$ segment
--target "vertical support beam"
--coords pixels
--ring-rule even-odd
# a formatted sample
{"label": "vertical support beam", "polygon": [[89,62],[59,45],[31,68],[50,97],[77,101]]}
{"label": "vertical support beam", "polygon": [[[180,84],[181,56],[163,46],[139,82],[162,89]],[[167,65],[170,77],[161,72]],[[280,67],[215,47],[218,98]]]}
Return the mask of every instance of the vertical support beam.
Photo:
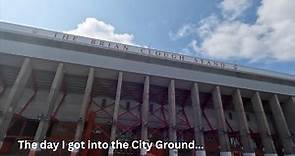
{"label": "vertical support beam", "polygon": [[270,102],[271,110],[274,117],[275,123],[275,124],[277,127],[278,134],[283,145],[285,155],[286,154],[295,154],[295,146],[292,140],[290,132],[283,112],[277,95],[276,94],[271,98]]}
{"label": "vertical support beam", "polygon": [[[55,107],[55,104],[61,89],[63,79],[64,75],[64,65],[61,63],[59,63],[54,79],[52,83],[51,87],[47,101],[46,110],[47,111],[45,115],[42,115],[39,123],[38,128],[35,135],[34,139],[36,142],[40,142],[44,139],[45,139],[47,131],[50,125],[51,116]],[[36,152],[36,150],[30,150],[29,156],[34,156]]]}
{"label": "vertical support beam", "polygon": [[[176,122],[176,110],[175,93],[175,81],[173,80],[171,80],[168,89],[168,96],[169,114],[169,141],[174,142],[178,141],[177,140],[177,136],[176,129],[177,131]],[[178,153],[177,149],[170,149],[169,152],[169,156],[177,156],[178,154]]]}
{"label": "vertical support beam", "polygon": [[[149,76],[146,76],[145,78],[143,94],[143,101],[141,109],[141,126],[141,140],[146,141],[148,140],[148,117],[149,99],[149,89],[150,87]],[[145,148],[141,148],[140,151],[140,155],[142,156],[146,156],[147,152]]]}
{"label": "vertical support beam", "polygon": [[260,96],[259,92],[255,92],[254,96],[251,99],[254,111],[257,121],[257,123],[260,135],[262,139],[262,142],[264,149],[265,154],[267,155],[267,154],[271,155],[276,154],[276,150],[272,139],[271,133],[266,116],[264,110]]}
{"label": "vertical support beam", "polygon": [[[191,90],[191,96],[193,112],[194,133],[194,134],[196,145],[200,145],[204,147],[205,147],[204,139],[204,135],[203,131],[204,129],[202,121],[203,120],[202,116],[202,112],[200,102],[199,91],[198,84],[196,83],[194,83]],[[194,152],[196,152],[196,156],[206,156],[206,154],[205,150],[198,150]]]}
{"label": "vertical support beam", "polygon": [[229,139],[226,127],[225,117],[223,107],[221,95],[220,88],[219,86],[216,86],[213,91],[213,101],[214,107],[217,112],[217,118],[218,130],[218,134],[220,145],[220,155],[223,156],[230,156],[231,154],[230,150],[230,146]]}
{"label": "vertical support beam", "polygon": [[245,112],[244,107],[243,101],[241,95],[240,89],[236,89],[233,95],[233,102],[236,113],[237,111],[238,118],[239,128],[241,139],[242,144],[243,148],[243,155],[246,156],[255,156],[254,148],[252,144],[251,143],[251,139],[250,135],[249,128]]}
{"label": "vertical support beam", "polygon": [[32,68],[31,61],[29,58],[26,58],[23,63],[17,77],[15,82],[11,89],[7,98],[6,105],[4,106],[6,106],[3,111],[3,115],[0,121],[1,128],[0,129],[0,148],[1,148],[8,129],[9,129],[9,126],[12,119],[15,111],[17,107],[18,102],[23,93],[27,83],[28,82],[32,72]]}
{"label": "vertical support beam", "polygon": [[295,126],[294,122],[295,114],[295,97],[290,97],[288,101],[288,102],[283,105],[283,109],[285,116],[289,129],[290,133],[291,133],[293,142],[295,142]]}
{"label": "vertical support beam", "polygon": [[0,72],[0,98],[2,96],[5,91],[6,87],[6,85],[2,78],[3,78],[1,71]]}
{"label": "vertical support beam", "polygon": [[[79,116],[79,120],[78,122],[74,140],[77,141],[81,141],[82,139],[83,130],[85,125],[85,121],[87,109],[91,98],[92,88],[93,88],[94,76],[95,72],[94,68],[90,68],[89,70],[88,77],[85,90],[81,107],[81,111]],[[78,154],[79,150],[74,150],[76,151],[71,152],[71,156],[76,156]]]}
{"label": "vertical support beam", "polygon": [[[113,118],[111,131],[110,142],[114,141],[116,138],[117,125],[118,117],[119,107],[121,94],[122,82],[123,76],[123,72],[119,72],[117,86],[115,101],[114,111],[113,114]],[[114,149],[110,147],[108,152],[108,156],[113,156],[114,152]]]}

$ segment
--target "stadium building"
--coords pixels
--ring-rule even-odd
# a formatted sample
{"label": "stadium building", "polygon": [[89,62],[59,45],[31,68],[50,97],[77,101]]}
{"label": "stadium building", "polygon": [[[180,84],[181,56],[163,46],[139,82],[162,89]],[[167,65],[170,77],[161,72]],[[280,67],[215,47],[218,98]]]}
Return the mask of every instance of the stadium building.
{"label": "stadium building", "polygon": [[[295,149],[295,76],[241,66],[218,61],[199,58],[153,49],[128,45],[78,36],[36,28],[0,22],[0,155],[7,156],[104,156],[142,155],[157,156],[215,156],[246,155],[244,156],[265,155],[271,156],[280,155],[295,155]],[[18,141],[24,139],[39,142],[45,139],[49,141],[81,141],[85,140],[98,141],[112,141],[116,140],[127,141],[137,140],[154,141],[160,140],[167,141],[184,141],[189,142],[193,140],[199,145],[203,145],[204,149],[192,150],[158,149],[153,147],[149,152],[144,149],[115,150],[111,149],[99,150],[88,149],[69,151],[62,149],[54,152],[49,150],[19,150]]]}

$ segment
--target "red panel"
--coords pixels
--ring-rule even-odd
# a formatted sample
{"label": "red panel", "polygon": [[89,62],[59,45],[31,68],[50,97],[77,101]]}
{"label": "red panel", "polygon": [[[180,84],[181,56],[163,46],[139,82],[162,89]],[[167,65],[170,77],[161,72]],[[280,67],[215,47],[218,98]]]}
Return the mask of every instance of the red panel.
{"label": "red panel", "polygon": [[0,154],[8,154],[11,150],[13,145],[13,141],[11,141],[5,140],[3,143],[3,144],[0,150]]}
{"label": "red panel", "polygon": [[89,150],[89,152],[88,156],[103,156],[104,155],[104,151],[102,150]]}
{"label": "red panel", "polygon": [[150,152],[148,152],[147,156],[165,156],[167,152],[164,150],[160,149],[152,148]]}

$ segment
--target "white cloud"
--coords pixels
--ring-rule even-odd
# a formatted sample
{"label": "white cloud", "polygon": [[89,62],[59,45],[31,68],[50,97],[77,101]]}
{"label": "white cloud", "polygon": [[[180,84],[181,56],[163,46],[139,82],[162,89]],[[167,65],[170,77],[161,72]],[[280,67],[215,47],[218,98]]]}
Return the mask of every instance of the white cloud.
{"label": "white cloud", "polygon": [[105,23],[106,22],[98,20],[95,18],[86,18],[83,22],[77,25],[77,28],[74,29],[69,31],[66,31],[66,33],[77,35],[105,40],[110,41],[116,42],[133,45],[135,44],[133,40],[134,38],[133,34],[123,33],[117,33],[115,32],[115,28],[113,25]]}
{"label": "white cloud", "polygon": [[242,58],[247,59],[262,58],[266,57],[265,53],[261,52],[260,50],[267,48],[263,42],[265,33],[264,30],[259,27],[239,22],[223,22],[218,25],[208,36],[206,36],[201,45],[200,49],[205,52],[210,56],[225,59],[229,59]]}
{"label": "white cloud", "polygon": [[184,24],[176,33],[170,32],[169,31],[169,35],[170,39],[175,40],[182,38],[193,33],[194,31],[195,33],[195,26],[191,24]]}
{"label": "white cloud", "polygon": [[197,44],[198,43],[197,40],[192,40],[188,45],[188,47],[194,50],[195,51],[199,51],[200,50]]}
{"label": "white cloud", "polygon": [[251,0],[224,0],[220,3],[219,7],[221,8],[224,18],[232,20],[237,18],[238,17],[247,9],[248,9],[252,2]]}
{"label": "white cloud", "polygon": [[[193,53],[196,51],[198,51],[201,49],[199,49],[197,40],[193,40],[186,46],[188,47],[183,48],[181,52],[179,52],[179,53],[187,55],[197,55]],[[202,54],[198,55],[200,58],[201,55]]]}
{"label": "white cloud", "polygon": [[220,21],[216,15],[212,15],[206,18],[201,20],[199,23],[200,26],[194,29],[198,30],[197,31],[197,32],[200,37],[205,37],[210,34],[212,30],[213,32],[213,28],[214,30],[217,25],[218,25]]}
{"label": "white cloud", "polygon": [[269,0],[263,0],[260,7],[259,8],[257,13],[259,18],[258,17],[257,23],[272,24],[270,25],[276,24],[282,21],[290,21],[288,20],[294,21],[295,19],[295,12],[294,8],[295,4],[295,1],[291,0],[275,0],[277,1]]}
{"label": "white cloud", "polygon": [[[257,12],[257,21],[253,24],[245,23],[236,19],[235,20],[229,19],[219,19],[215,17],[210,17],[201,21],[198,30],[198,34],[201,39],[197,46],[199,48],[190,48],[199,53],[203,53],[211,57],[226,59],[246,59],[252,61],[270,60],[281,61],[294,61],[295,57],[295,5],[295,1],[283,0],[262,0]],[[228,7],[222,7],[222,11],[226,12],[234,8],[233,4],[229,3],[229,0],[224,0],[221,4]],[[236,8],[241,8],[240,3]]]}

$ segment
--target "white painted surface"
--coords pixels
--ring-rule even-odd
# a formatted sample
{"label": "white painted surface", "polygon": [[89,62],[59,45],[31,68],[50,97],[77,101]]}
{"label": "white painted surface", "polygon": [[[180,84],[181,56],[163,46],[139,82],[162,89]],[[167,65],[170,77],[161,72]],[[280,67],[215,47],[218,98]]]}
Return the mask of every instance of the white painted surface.
{"label": "white painted surface", "polygon": [[110,145],[108,152],[109,155],[113,155],[114,151],[114,150]]}
{"label": "white painted surface", "polygon": [[255,153],[243,153],[243,156],[255,156]]}
{"label": "white painted surface", "polygon": [[232,153],[230,152],[220,152],[220,156],[232,156]]}
{"label": "white painted surface", "polygon": [[265,153],[264,156],[279,156],[275,153]]}
{"label": "white painted surface", "polygon": [[197,150],[199,151],[195,151],[196,155],[197,156],[206,156],[206,151],[204,150]]}
{"label": "white painted surface", "polygon": [[178,150],[176,149],[173,149],[169,150],[169,156],[178,156]]}
{"label": "white painted surface", "polygon": [[140,149],[140,154],[141,156],[145,156],[147,154],[147,150],[145,148],[141,150]]}

